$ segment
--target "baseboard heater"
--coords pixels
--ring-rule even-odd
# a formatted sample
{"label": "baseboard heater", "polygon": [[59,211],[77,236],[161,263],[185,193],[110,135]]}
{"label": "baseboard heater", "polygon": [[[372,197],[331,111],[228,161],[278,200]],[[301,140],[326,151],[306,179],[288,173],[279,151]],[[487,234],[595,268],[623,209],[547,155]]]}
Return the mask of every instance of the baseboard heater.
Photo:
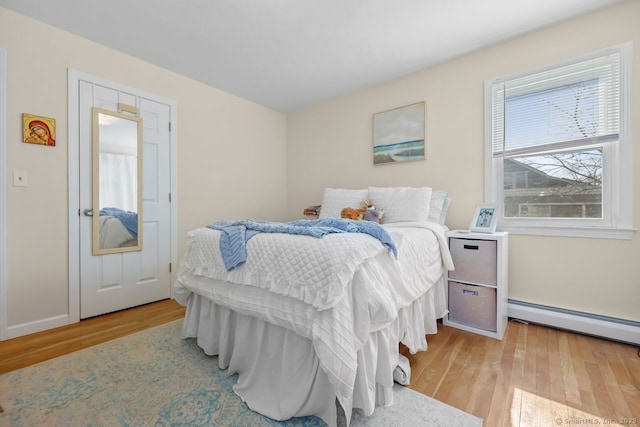
{"label": "baseboard heater", "polygon": [[640,345],[640,322],[632,321],[582,312],[535,304],[508,299],[508,316],[511,318],[577,332],[581,333],[636,345]]}

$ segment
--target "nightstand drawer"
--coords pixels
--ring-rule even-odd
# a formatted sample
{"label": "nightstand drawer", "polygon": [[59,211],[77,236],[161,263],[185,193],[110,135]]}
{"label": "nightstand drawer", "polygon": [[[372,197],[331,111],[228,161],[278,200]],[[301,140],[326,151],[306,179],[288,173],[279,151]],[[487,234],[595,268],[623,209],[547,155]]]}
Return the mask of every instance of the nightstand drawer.
{"label": "nightstand drawer", "polygon": [[449,312],[448,317],[449,321],[472,327],[494,332],[496,331],[497,322],[496,313],[496,288],[473,285],[470,285],[449,281],[448,297],[449,301]]}
{"label": "nightstand drawer", "polygon": [[494,240],[479,240],[471,239],[451,238],[449,241],[450,249],[455,269],[449,273],[449,278],[461,281],[492,285],[496,285],[497,281],[496,261],[497,251],[497,242]]}

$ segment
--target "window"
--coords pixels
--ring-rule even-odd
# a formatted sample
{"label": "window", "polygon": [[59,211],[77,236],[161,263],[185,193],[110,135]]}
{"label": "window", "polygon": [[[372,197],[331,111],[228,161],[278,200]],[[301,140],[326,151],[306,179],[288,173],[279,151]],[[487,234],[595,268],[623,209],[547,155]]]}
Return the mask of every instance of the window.
{"label": "window", "polygon": [[499,229],[516,233],[621,238],[630,238],[632,218],[630,108],[631,42],[562,64],[527,73],[485,82],[487,132],[485,180],[486,201],[500,205]]}

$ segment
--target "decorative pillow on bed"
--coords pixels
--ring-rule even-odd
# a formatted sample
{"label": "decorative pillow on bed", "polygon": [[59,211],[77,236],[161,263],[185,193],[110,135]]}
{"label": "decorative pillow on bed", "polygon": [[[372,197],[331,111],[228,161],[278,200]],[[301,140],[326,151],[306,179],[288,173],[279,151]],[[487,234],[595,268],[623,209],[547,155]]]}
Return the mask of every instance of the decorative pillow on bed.
{"label": "decorative pillow on bed", "polygon": [[408,222],[423,222],[429,220],[430,204],[432,189],[428,187],[369,187],[369,199],[377,209],[384,209],[384,215],[382,219],[382,223]]}
{"label": "decorative pillow on bed", "polygon": [[439,223],[442,225],[445,225],[446,220],[450,206],[452,201],[451,197],[447,196],[445,200],[445,202],[441,215]]}
{"label": "decorative pillow on bed", "polygon": [[448,211],[451,200],[448,196],[448,192],[441,190],[433,190],[430,202],[429,221],[444,225]]}
{"label": "decorative pillow on bed", "polygon": [[341,218],[341,210],[346,207],[359,208],[363,200],[368,198],[368,189],[353,189],[325,188],[319,217],[320,219],[329,218]]}

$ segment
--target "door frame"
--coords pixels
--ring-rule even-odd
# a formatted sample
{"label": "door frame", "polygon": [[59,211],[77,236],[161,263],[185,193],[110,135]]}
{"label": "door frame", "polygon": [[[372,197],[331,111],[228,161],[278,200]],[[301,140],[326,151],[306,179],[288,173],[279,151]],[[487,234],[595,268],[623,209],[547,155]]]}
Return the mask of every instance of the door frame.
{"label": "door frame", "polygon": [[[117,83],[69,68],[68,73],[68,189],[69,213],[69,323],[75,323],[80,321],[80,194],[79,184],[80,166],[79,154],[80,150],[79,124],[79,82],[84,81],[112,88],[146,98],[161,103],[169,105],[171,109],[170,120],[171,125],[170,138],[170,190],[171,194],[170,213],[170,261],[172,265],[177,265],[178,256],[177,251],[177,203],[178,199],[177,186],[177,105],[176,101]],[[173,284],[175,272],[171,271],[170,279]],[[171,288],[171,298],[175,297],[172,285]]]}
{"label": "door frame", "polygon": [[0,48],[0,341],[7,339],[7,314],[6,269],[7,225],[6,220],[7,214],[6,195],[7,187],[6,177],[7,173],[6,156],[6,113],[7,69],[6,50]]}

